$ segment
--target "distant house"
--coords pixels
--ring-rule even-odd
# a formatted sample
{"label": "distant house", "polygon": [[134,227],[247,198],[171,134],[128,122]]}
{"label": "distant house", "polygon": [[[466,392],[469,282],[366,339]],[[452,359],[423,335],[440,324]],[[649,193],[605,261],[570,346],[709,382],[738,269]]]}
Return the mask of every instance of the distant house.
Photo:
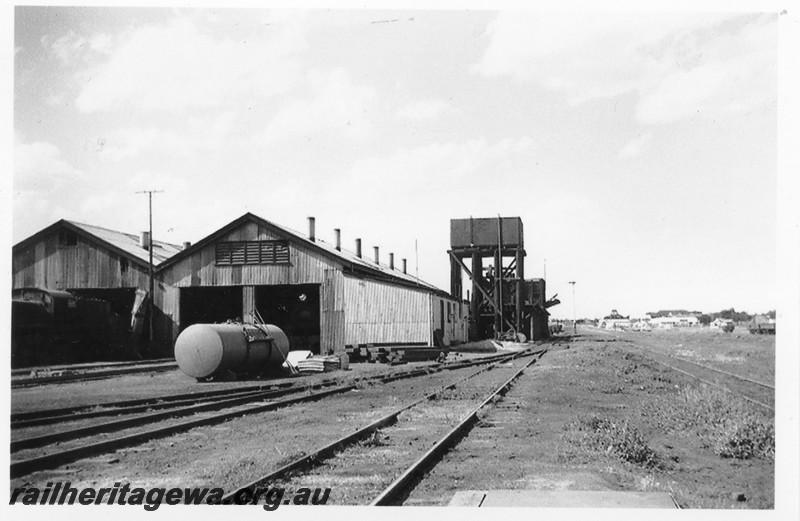
{"label": "distant house", "polygon": [[729,324],[734,322],[730,319],[718,318],[716,319],[710,323],[710,328],[715,329],[721,329],[725,324]]}
{"label": "distant house", "polygon": [[631,322],[629,317],[623,316],[615,309],[610,314],[604,317],[600,324],[601,328],[612,330],[621,329],[626,330],[631,327]]}

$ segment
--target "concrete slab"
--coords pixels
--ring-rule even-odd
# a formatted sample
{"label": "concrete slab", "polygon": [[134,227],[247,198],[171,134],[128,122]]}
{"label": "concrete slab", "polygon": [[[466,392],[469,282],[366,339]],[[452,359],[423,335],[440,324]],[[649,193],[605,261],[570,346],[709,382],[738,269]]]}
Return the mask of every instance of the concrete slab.
{"label": "concrete slab", "polygon": [[581,491],[577,490],[487,490],[481,491],[472,490],[456,492],[448,506],[499,507],[567,508],[676,508],[676,504],[670,494],[666,492],[646,492],[598,490]]}

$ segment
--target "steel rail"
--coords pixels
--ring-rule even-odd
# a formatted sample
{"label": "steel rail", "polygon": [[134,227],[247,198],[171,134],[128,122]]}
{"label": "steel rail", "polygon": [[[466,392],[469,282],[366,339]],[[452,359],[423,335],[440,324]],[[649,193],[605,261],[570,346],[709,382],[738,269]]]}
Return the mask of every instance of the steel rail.
{"label": "steel rail", "polygon": [[723,374],[759,386],[770,389],[775,390],[773,385],[768,384],[754,380],[717,368],[703,364],[667,353],[662,353],[657,350],[639,345],[633,344],[638,348],[677,360],[698,366],[702,368]]}
{"label": "steel rail", "polygon": [[753,398],[747,396],[739,392],[737,392],[725,386],[705,379],[676,367],[651,357],[650,359],[675,371],[682,373],[703,383],[720,389],[745,400],[752,403],[770,410],[774,412],[774,406],[771,406]]}
{"label": "steel rail", "polygon": [[104,441],[81,446],[50,454],[25,460],[12,461],[10,465],[11,479],[37,471],[55,467],[78,460],[87,456],[93,456],[153,439],[166,436],[198,427],[216,424],[234,418],[273,410],[297,403],[315,400],[334,394],[345,392],[354,389],[357,385],[349,385],[322,391],[305,396],[289,398],[275,402],[255,406],[241,410],[231,411],[200,419],[190,420],[170,426],[157,428],[142,432]]}
{"label": "steel rail", "polygon": [[[323,447],[290,462],[279,468],[244,485],[236,487],[234,491],[226,495],[222,499],[223,504],[240,504],[245,491],[251,492],[256,489],[259,485],[283,478],[296,471],[313,467],[320,464],[326,459],[384,427],[394,424],[397,420],[400,414],[420,404],[431,400],[448,389],[452,389],[465,381],[493,368],[506,360],[502,359],[494,362],[481,369],[447,384],[424,396],[400,407],[350,434],[344,436]],[[540,351],[520,352],[507,357],[511,359],[527,355],[537,355]]]}
{"label": "steel rail", "polygon": [[[158,405],[164,402],[186,401],[193,400],[197,401],[217,397],[234,396],[241,393],[276,389],[296,386],[296,382],[276,383],[200,392],[186,393],[92,404],[63,408],[15,413],[11,414],[12,427],[40,425],[71,420],[78,414],[91,413],[91,415],[82,416],[78,418],[118,414],[128,407],[148,405]],[[366,379],[376,379],[387,382],[400,378],[405,378],[409,372],[419,376],[428,372],[459,368],[466,364],[487,363],[506,355],[502,354],[431,366],[386,374],[370,375]],[[317,385],[333,385],[339,382],[336,378],[330,378],[316,384],[302,385],[296,389],[301,392]],[[101,412],[97,409],[106,409]]]}
{"label": "steel rail", "polygon": [[61,418],[73,414],[77,414],[83,411],[90,411],[100,408],[104,408],[120,410],[130,406],[153,405],[165,402],[178,401],[193,399],[197,400],[229,395],[244,392],[249,392],[265,390],[277,390],[278,388],[295,386],[295,381],[277,384],[249,386],[225,389],[168,395],[100,403],[61,408],[15,413],[11,414],[12,428],[18,422],[37,420],[46,420],[52,418]]}
{"label": "steel rail", "polygon": [[[55,432],[43,435],[13,440],[10,444],[11,452],[32,448],[41,447],[51,444],[124,429],[156,422],[162,420],[233,407],[251,402],[274,398],[287,394],[287,391],[264,391],[247,393],[233,398],[229,398],[208,403],[195,404],[183,407],[176,407],[170,410],[115,420],[93,425]],[[170,407],[175,404],[165,404]]]}
{"label": "steel rail", "polygon": [[430,449],[397,478],[371,502],[369,506],[389,505],[396,501],[406,492],[413,481],[418,479],[434,465],[437,459],[444,455],[446,451],[465,435],[478,419],[478,413],[498,396],[505,393],[513,381],[517,378],[531,365],[543,356],[545,351],[537,357],[535,356],[518,371],[492,393],[477,407],[465,417]]}
{"label": "steel rail", "polygon": [[265,386],[261,389],[250,389],[207,397],[200,396],[186,399],[166,401],[159,401],[152,403],[123,407],[115,407],[106,409],[37,418],[12,422],[11,427],[15,429],[59,423],[109,416],[118,416],[168,408],[177,408],[194,405],[204,402],[209,403],[214,403],[241,396],[256,396],[263,393],[268,393],[272,397],[276,397],[326,387],[337,383],[332,381],[315,384],[284,389],[270,389]]}
{"label": "steel rail", "polygon": [[157,359],[109,362],[80,363],[76,364],[65,364],[45,366],[32,366],[30,367],[11,369],[11,376],[29,375],[31,372],[46,371],[78,370],[123,367],[127,366],[152,364],[174,363],[174,357]]}
{"label": "steel rail", "polygon": [[11,379],[11,388],[28,387],[56,383],[75,382],[80,381],[100,379],[123,375],[134,374],[149,372],[158,372],[176,369],[177,363],[171,364],[161,364],[144,367],[139,367],[120,369],[115,369],[56,376],[34,377]]}
{"label": "steel rail", "polygon": [[[30,459],[11,462],[11,479],[39,470],[51,468],[89,456],[98,454],[198,427],[226,421],[231,418],[273,410],[285,406],[321,398],[330,395],[345,392],[356,388],[358,384],[350,384],[300,397],[292,398],[240,410],[219,414],[201,419],[191,420],[167,427],[162,427],[101,442],[94,443]],[[517,356],[513,353],[475,359],[467,361],[441,365],[429,372],[418,370],[404,372],[406,379],[443,370],[456,369],[499,361]],[[369,379],[378,379],[382,376],[396,380],[398,375],[375,375]],[[159,416],[170,415],[166,413],[155,413]],[[151,420],[155,415],[148,415]],[[196,408],[194,412],[200,412]]]}

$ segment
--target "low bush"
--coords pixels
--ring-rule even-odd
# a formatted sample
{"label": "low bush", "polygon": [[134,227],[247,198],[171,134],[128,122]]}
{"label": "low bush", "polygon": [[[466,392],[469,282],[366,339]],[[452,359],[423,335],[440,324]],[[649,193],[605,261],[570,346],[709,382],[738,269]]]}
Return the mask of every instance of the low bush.
{"label": "low bush", "polygon": [[662,429],[667,433],[693,434],[699,436],[707,447],[713,448],[714,452],[723,457],[746,459],[753,457],[774,458],[774,421],[744,401],[724,391],[705,386],[703,387],[685,387],[677,392],[663,397],[645,410],[644,415],[653,426]]}
{"label": "low bush", "polygon": [[594,416],[580,418],[565,426],[565,437],[568,442],[585,450],[614,456],[624,461],[648,467],[654,467],[660,465],[657,455],[647,444],[638,429],[627,420],[616,420]]}

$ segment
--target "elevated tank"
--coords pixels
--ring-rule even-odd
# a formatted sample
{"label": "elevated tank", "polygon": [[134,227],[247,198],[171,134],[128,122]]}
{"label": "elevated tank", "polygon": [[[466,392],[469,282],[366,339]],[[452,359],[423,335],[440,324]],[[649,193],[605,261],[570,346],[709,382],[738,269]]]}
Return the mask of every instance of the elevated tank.
{"label": "elevated tank", "polygon": [[175,343],[175,357],[180,369],[189,376],[202,380],[217,376],[227,371],[238,374],[257,374],[280,367],[289,351],[289,340],[281,329],[273,325],[225,324],[194,324],[182,331]]}

